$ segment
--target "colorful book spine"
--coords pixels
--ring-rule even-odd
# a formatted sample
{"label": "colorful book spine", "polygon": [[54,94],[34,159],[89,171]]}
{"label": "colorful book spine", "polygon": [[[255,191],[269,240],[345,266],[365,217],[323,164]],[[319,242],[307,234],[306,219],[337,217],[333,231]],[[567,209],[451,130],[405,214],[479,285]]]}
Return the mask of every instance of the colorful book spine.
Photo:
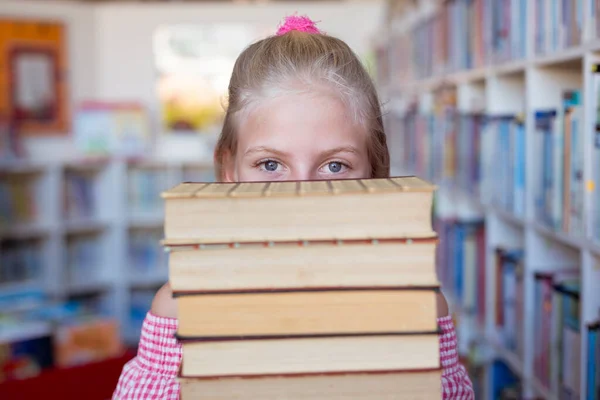
{"label": "colorful book spine", "polygon": [[0,243],[0,284],[13,283],[32,281],[42,281],[43,250],[39,241],[34,239],[28,240],[5,240]]}
{"label": "colorful book spine", "polygon": [[536,218],[551,229],[579,235],[583,235],[586,217],[583,213],[583,205],[585,190],[583,179],[583,130],[580,94],[578,90],[564,91],[562,101],[563,105],[559,111],[550,110],[535,112],[535,134],[536,148],[541,149],[538,156],[538,173],[536,177]]}
{"label": "colorful book spine", "polygon": [[453,137],[454,133],[453,126],[446,120],[451,117],[441,116],[434,114],[423,114],[414,109],[405,114],[400,125],[401,134],[399,141],[401,164],[406,171],[435,182],[440,182],[448,170],[449,158],[453,154],[447,149],[450,142],[454,143]]}
{"label": "colorful book spine", "polygon": [[496,292],[496,327],[500,335],[504,346],[522,357],[523,355],[523,337],[521,328],[523,325],[523,316],[521,312],[524,298],[523,285],[524,253],[523,249],[510,249],[498,248],[496,251],[496,273],[495,280],[497,289]]}
{"label": "colorful book spine", "polygon": [[0,227],[21,223],[32,223],[38,216],[37,211],[35,189],[36,180],[29,179],[19,176],[5,178],[0,180]]}
{"label": "colorful book spine", "polygon": [[588,325],[588,347],[587,362],[586,395],[585,400],[600,400],[600,336],[599,338],[600,330],[600,321],[596,321],[598,322]]}
{"label": "colorful book spine", "polygon": [[563,355],[566,347],[568,347],[569,354],[575,357],[579,355],[578,351],[573,349],[577,344],[568,338],[568,346],[563,343],[564,333],[567,320],[573,322],[577,314],[566,308],[565,304],[572,306],[576,302],[566,303],[561,292],[555,289],[559,287],[573,288],[577,286],[579,277],[578,269],[566,269],[553,272],[537,272],[534,276],[534,337],[536,338],[534,346],[534,376],[549,390],[557,394],[560,389],[559,383],[563,381],[562,375],[564,370],[563,365]]}
{"label": "colorful book spine", "polygon": [[558,51],[577,46],[581,44],[583,39],[584,15],[584,10],[585,0],[536,0],[535,5],[536,10],[534,19],[535,39],[535,51],[537,55],[545,55],[552,54]]}
{"label": "colorful book spine", "polygon": [[481,179],[480,196],[483,203],[492,204],[518,216],[524,216],[525,210],[526,171],[525,130],[524,124],[520,116],[509,115],[505,116],[489,116],[482,133],[479,149],[481,160]]}
{"label": "colorful book spine", "polygon": [[478,196],[481,176],[481,165],[480,146],[482,131],[484,130],[485,118],[482,114],[463,114],[458,117],[459,121],[456,156],[457,156],[456,167],[456,184],[463,192]]}
{"label": "colorful book spine", "polygon": [[578,282],[573,281],[571,282],[565,282],[554,285],[554,290],[557,297],[561,312],[560,322],[561,328],[559,331],[560,335],[559,344],[560,348],[559,365],[559,375],[560,399],[580,399],[580,377],[581,355],[580,309],[580,290]]}
{"label": "colorful book spine", "polygon": [[64,214],[66,218],[72,220],[92,218],[94,216],[96,207],[95,200],[95,175],[83,173],[67,172],[64,178]]}
{"label": "colorful book spine", "polygon": [[[594,98],[595,124],[593,128],[593,157],[594,163],[592,167],[593,174],[592,178],[595,182],[593,195],[594,199],[592,203],[592,223],[593,236],[596,241],[600,243],[600,65],[594,65],[592,72],[593,76]],[[598,12],[596,21],[600,34],[600,0],[597,3],[597,10]]]}
{"label": "colorful book spine", "polygon": [[[410,32],[409,45],[401,57],[412,63],[411,67],[401,68],[415,73],[405,77],[407,81],[426,78],[464,70],[483,67],[488,62],[520,58],[524,56],[524,47],[521,39],[524,34],[526,5],[518,5],[516,0],[456,0],[442,3],[435,14],[417,26]],[[502,40],[491,41],[499,32]],[[425,48],[432,51],[421,51]],[[511,18],[515,18],[515,22],[511,22]]]}
{"label": "colorful book spine", "polygon": [[489,386],[491,391],[486,398],[502,400],[510,400],[523,398],[523,391],[521,379],[506,363],[500,360],[494,360],[491,365],[491,372],[490,377],[491,381]]}
{"label": "colorful book spine", "polygon": [[481,323],[485,316],[485,286],[480,283],[485,281],[485,228],[482,222],[462,222],[453,220],[439,219],[436,223],[436,229],[440,238],[440,244],[437,251],[437,268],[443,288],[448,291],[464,312],[478,317]]}

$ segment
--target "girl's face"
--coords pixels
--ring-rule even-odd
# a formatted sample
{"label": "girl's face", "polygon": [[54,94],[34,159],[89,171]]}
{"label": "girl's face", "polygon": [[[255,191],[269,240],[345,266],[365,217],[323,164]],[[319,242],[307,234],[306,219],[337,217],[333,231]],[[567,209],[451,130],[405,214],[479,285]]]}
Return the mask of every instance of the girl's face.
{"label": "girl's face", "polygon": [[349,115],[343,103],[336,98],[322,93],[287,95],[263,102],[258,106],[254,107],[244,116],[237,132],[238,138],[236,155],[226,165],[224,170],[225,180],[231,182],[252,181],[351,179],[369,178],[371,169],[367,152],[368,131],[354,122],[354,117]]}

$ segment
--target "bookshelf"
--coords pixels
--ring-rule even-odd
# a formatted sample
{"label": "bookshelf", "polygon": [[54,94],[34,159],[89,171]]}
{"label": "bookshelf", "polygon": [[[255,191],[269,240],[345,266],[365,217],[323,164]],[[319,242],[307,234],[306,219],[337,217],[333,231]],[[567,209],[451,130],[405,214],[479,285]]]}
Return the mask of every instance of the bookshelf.
{"label": "bookshelf", "polygon": [[167,258],[160,244],[163,234],[163,207],[159,192],[186,180],[213,180],[212,165],[196,162],[174,162],[153,159],[83,158],[58,163],[36,164],[24,161],[0,166],[0,308],[4,317],[0,326],[0,344],[46,336],[52,332],[52,322],[24,322],[19,315],[34,310],[49,310],[58,303],[74,302],[61,312],[67,313],[75,304],[93,315],[113,317],[118,320],[122,337],[126,343],[135,346],[138,340],[142,321],[158,288],[168,280]]}
{"label": "bookshelf", "polygon": [[[548,1],[455,0],[446,2],[416,1],[388,24],[385,39],[378,42],[378,85],[388,106],[386,121],[395,173],[417,174],[438,183],[440,189],[436,201],[436,217],[442,245],[439,251],[439,274],[459,323],[461,353],[485,364],[480,392],[481,398],[495,398],[493,360],[502,360],[518,378],[522,398],[559,399],[568,395],[590,399],[588,368],[600,360],[588,360],[595,350],[588,344],[588,325],[600,320],[600,136],[598,132],[600,41],[600,5],[596,0]],[[544,304],[552,304],[552,314],[542,313]],[[540,326],[546,326],[553,336],[548,338]],[[540,295],[548,292],[548,303]]]}

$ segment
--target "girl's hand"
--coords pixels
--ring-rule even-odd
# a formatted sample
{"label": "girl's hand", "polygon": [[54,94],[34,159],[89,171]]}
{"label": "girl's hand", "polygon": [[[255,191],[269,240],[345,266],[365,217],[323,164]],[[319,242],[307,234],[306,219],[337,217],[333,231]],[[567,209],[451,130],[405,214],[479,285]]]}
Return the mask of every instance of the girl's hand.
{"label": "girl's hand", "polygon": [[445,317],[449,315],[449,311],[447,302],[444,296],[441,292],[438,292],[437,297],[437,313],[438,311],[437,317],[440,318]]}
{"label": "girl's hand", "polygon": [[153,300],[151,308],[151,313],[159,317],[173,318],[177,318],[177,304],[173,296],[172,290],[169,283],[165,283],[158,291]]}

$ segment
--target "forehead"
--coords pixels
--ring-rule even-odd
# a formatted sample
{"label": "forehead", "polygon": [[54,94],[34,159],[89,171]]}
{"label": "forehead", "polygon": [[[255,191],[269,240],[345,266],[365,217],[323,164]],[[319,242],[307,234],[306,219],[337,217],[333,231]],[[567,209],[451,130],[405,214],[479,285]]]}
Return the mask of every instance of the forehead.
{"label": "forehead", "polygon": [[367,130],[357,123],[356,119],[342,101],[334,96],[319,92],[280,95],[275,98],[261,101],[250,107],[240,121],[238,132],[238,150],[243,151],[248,147],[259,146],[308,148],[323,149],[347,145],[366,149]]}

